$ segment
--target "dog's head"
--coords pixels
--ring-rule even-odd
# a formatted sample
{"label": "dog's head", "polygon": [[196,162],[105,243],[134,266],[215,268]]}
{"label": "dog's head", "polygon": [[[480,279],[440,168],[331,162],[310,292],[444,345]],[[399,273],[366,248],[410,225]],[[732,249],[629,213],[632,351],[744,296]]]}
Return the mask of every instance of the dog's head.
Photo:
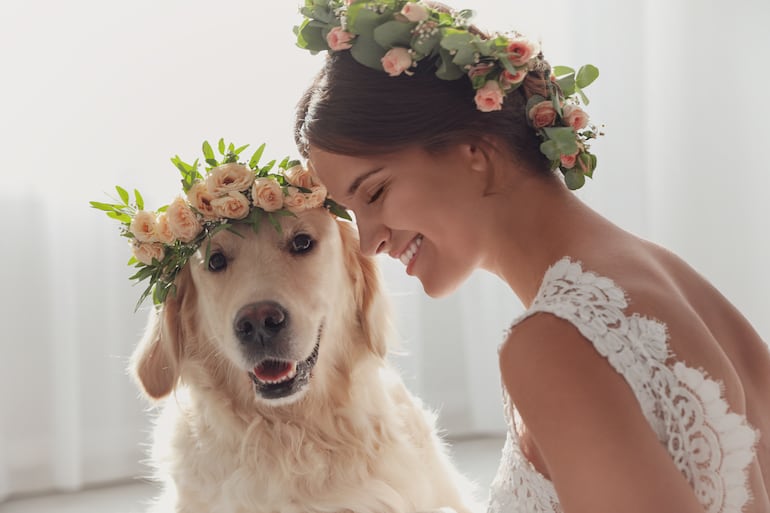
{"label": "dog's head", "polygon": [[385,352],[386,319],[382,309],[375,304],[379,295],[377,273],[374,261],[361,255],[355,233],[349,223],[336,220],[323,209],[304,211],[296,217],[282,217],[280,232],[264,221],[257,233],[246,226],[220,231],[191,258],[176,280],[176,294],[168,297],[160,309],[152,313],[148,328],[132,359],[132,367],[142,388],[150,398],[159,399],[171,393],[180,379],[190,385],[222,392],[230,400],[244,400],[247,395],[269,405],[282,405],[294,402],[312,389],[323,388],[324,384],[367,354],[382,358]]}

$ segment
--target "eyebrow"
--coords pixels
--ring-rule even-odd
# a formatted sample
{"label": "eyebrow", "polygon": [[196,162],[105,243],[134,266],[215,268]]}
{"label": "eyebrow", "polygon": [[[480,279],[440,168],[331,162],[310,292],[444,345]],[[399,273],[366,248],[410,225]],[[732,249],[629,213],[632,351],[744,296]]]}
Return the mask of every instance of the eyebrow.
{"label": "eyebrow", "polygon": [[382,166],[367,172],[357,177],[351,184],[347,191],[347,198],[350,198],[354,196],[356,192],[364,181],[371,176],[383,170],[385,166]]}

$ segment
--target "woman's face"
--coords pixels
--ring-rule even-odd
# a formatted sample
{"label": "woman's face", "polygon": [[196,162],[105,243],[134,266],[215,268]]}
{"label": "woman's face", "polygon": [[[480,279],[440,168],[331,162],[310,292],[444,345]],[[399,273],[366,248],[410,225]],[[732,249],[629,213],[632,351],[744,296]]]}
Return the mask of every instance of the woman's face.
{"label": "woman's face", "polygon": [[384,155],[357,157],[335,154],[312,148],[309,155],[311,164],[333,199],[353,211],[360,234],[362,253],[369,255],[386,253],[404,263],[407,273],[419,278],[427,294],[436,297],[454,291],[480,263],[483,251],[481,233],[476,216],[484,193],[486,177],[479,166],[482,152],[472,145],[455,145],[436,154],[415,147]]}

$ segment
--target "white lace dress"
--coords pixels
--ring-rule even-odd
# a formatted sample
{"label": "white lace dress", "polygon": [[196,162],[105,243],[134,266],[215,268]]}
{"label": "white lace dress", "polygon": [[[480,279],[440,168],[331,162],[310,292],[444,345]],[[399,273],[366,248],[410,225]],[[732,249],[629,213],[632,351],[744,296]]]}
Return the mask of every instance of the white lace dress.
{"label": "white lace dress", "polygon": [[[565,257],[547,270],[535,301],[516,323],[538,312],[550,313],[573,324],[580,332],[630,385],[647,420],[679,469],[687,478],[707,513],[739,513],[751,497],[747,488],[747,467],[753,459],[757,433],[748,425],[744,416],[730,412],[719,383],[681,362],[666,365],[671,355],[668,347],[666,325],[638,315],[626,316],[627,303],[624,291],[611,280],[583,270],[580,265]],[[522,453],[515,427],[521,420],[504,389],[504,401],[508,432],[499,469],[491,487],[488,513],[538,512],[562,512],[552,483],[535,469]]]}

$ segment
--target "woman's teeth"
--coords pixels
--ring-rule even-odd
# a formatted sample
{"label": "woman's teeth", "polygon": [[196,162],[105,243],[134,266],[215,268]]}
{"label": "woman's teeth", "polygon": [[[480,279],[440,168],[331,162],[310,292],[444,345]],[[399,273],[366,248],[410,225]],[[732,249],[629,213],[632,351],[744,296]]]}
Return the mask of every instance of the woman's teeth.
{"label": "woman's teeth", "polygon": [[422,235],[418,235],[410,244],[404,252],[400,255],[400,260],[404,265],[408,265],[409,263],[417,252],[421,244],[423,237]]}

